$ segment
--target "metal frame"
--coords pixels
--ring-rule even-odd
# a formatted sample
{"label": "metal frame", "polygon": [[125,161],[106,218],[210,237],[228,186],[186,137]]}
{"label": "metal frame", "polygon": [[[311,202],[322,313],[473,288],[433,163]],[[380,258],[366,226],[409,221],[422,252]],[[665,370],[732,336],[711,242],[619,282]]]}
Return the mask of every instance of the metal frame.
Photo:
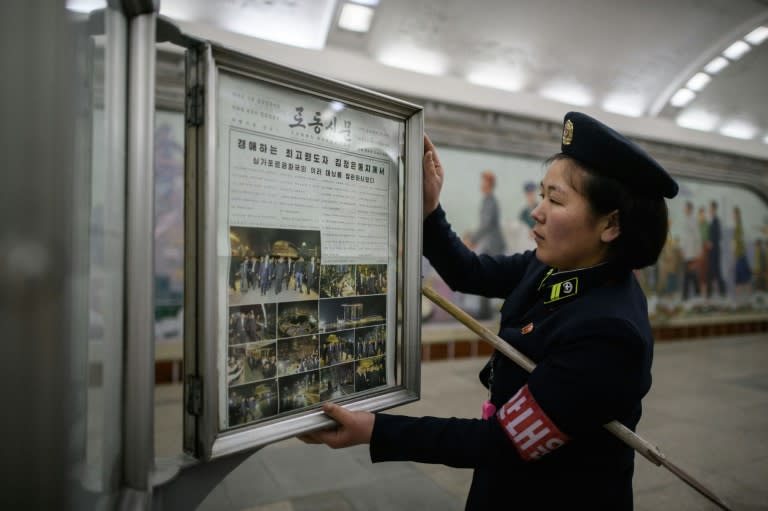
{"label": "metal frame", "polygon": [[152,374],[154,363],[154,302],[153,298],[154,252],[154,193],[153,178],[154,158],[154,131],[146,128],[154,125],[155,48],[154,43],[156,19],[154,13],[137,15],[130,20],[129,33],[129,110],[128,128],[126,228],[125,334],[124,441],[124,479],[127,487],[137,492],[137,498],[145,500],[151,491],[149,475],[154,464],[154,385]]}
{"label": "metal frame", "polygon": [[[402,249],[397,257],[397,286],[388,292],[388,300],[396,314],[396,340],[400,378],[397,385],[351,397],[341,402],[350,409],[377,411],[420,399],[420,307],[422,187],[421,160],[423,149],[423,111],[419,106],[357,87],[296,70],[205,43],[189,52],[187,71],[187,198],[185,215],[187,226],[186,246],[185,331],[185,450],[200,458],[209,459],[260,447],[268,443],[331,425],[317,406],[285,417],[231,431],[220,431],[218,418],[219,406],[218,350],[217,329],[221,304],[217,295],[218,275],[216,267],[217,207],[219,180],[216,167],[218,78],[221,70],[331,100],[336,100],[363,110],[404,122],[404,161],[400,162],[398,182],[400,198],[397,225],[397,237]],[[388,367],[395,367],[389,358]]]}
{"label": "metal frame", "polygon": [[119,228],[119,233],[104,243],[105,259],[114,262],[114,271],[110,273],[108,287],[115,293],[109,296],[107,306],[111,312],[108,317],[102,362],[103,372],[103,406],[102,487],[105,494],[117,494],[121,484],[123,453],[122,449],[124,429],[122,409],[124,349],[123,339],[124,312],[126,307],[124,294],[126,199],[126,135],[128,36],[128,21],[121,12],[108,8],[104,12],[105,33],[107,38],[104,62],[104,91],[103,98],[108,148],[108,159],[103,172],[109,169],[110,180],[106,192],[105,202],[111,205],[105,212],[107,220],[104,224]]}

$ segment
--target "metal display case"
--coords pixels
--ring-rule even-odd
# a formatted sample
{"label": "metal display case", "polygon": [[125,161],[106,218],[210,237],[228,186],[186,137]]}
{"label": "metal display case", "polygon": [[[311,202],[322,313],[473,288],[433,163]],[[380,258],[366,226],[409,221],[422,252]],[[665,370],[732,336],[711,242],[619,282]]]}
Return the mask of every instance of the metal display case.
{"label": "metal display case", "polygon": [[188,50],[186,87],[185,312],[185,377],[184,450],[200,458],[209,459],[259,446],[333,424],[321,411],[321,403],[332,400],[352,409],[377,411],[419,399],[420,355],[421,171],[423,116],[421,107],[354,86],[291,69],[205,42]]}

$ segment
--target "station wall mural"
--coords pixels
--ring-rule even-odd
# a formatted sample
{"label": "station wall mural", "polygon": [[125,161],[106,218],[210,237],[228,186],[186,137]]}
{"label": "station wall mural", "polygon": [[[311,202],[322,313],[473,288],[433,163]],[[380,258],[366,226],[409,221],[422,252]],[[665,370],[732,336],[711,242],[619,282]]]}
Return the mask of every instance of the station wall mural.
{"label": "station wall mural", "polygon": [[[750,189],[679,178],[680,194],[668,202],[670,218],[670,236],[657,264],[635,273],[647,295],[651,320],[662,321],[669,318],[690,318],[692,323],[707,314],[768,314],[768,204]],[[441,200],[453,229],[472,247],[481,228],[480,208],[484,197],[481,187],[484,173],[491,173],[495,180],[494,194],[499,206],[504,252],[509,254],[536,248],[529,231],[532,225],[530,212],[538,200],[538,185],[547,169],[541,160],[480,151],[441,146],[437,148],[447,172]],[[183,284],[183,115],[173,112],[158,112],[156,124],[156,250],[157,333],[159,339],[180,339],[180,313]],[[455,303],[480,319],[491,319],[502,302],[452,292],[424,259],[424,281]],[[423,303],[423,320],[426,325],[454,320],[425,299]],[[482,250],[475,242],[474,249]]]}
{"label": "station wall mural", "polygon": [[[670,235],[657,265],[634,272],[647,296],[652,321],[675,317],[695,319],[712,314],[768,314],[768,269],[765,262],[768,249],[768,206],[754,191],[731,185],[722,185],[679,178],[680,192],[676,198],[667,201],[670,220]],[[538,186],[547,168],[541,160],[454,148],[437,147],[447,173],[440,201],[454,230],[470,246],[482,251],[477,241],[483,227],[480,212],[484,194],[481,188],[489,173],[494,176],[495,186],[492,192],[498,203],[504,252],[509,254],[536,248],[529,232],[533,224],[530,213],[538,200]],[[452,292],[423,258],[425,281],[466,311],[481,319],[490,319],[502,302]],[[424,300],[424,324],[453,320],[448,315]]]}

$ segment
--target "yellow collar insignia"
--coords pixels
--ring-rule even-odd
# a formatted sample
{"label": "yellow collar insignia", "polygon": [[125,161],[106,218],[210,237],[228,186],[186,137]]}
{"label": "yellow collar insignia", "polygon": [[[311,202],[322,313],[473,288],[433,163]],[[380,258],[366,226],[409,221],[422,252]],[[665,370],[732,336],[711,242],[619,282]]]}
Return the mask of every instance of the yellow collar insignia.
{"label": "yellow collar insignia", "polygon": [[547,286],[550,291],[548,297],[545,296],[544,303],[547,304],[576,295],[578,292],[578,277],[572,277],[572,278]]}

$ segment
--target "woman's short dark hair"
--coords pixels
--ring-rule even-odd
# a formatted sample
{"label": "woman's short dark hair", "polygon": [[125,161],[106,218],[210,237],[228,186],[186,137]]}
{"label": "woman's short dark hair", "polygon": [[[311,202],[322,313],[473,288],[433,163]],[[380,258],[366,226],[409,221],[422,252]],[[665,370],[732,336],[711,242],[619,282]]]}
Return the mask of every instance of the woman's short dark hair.
{"label": "woman's short dark hair", "polygon": [[585,197],[596,215],[603,215],[618,209],[619,219],[620,235],[610,243],[608,256],[610,261],[630,269],[638,269],[655,264],[667,240],[669,227],[668,212],[666,202],[661,195],[654,197],[636,193],[624,184],[616,179],[598,172],[567,155],[560,153],[548,159],[547,164],[557,161],[565,160],[572,164],[569,168],[582,170],[583,179],[577,179],[573,172],[567,173],[571,186]]}

